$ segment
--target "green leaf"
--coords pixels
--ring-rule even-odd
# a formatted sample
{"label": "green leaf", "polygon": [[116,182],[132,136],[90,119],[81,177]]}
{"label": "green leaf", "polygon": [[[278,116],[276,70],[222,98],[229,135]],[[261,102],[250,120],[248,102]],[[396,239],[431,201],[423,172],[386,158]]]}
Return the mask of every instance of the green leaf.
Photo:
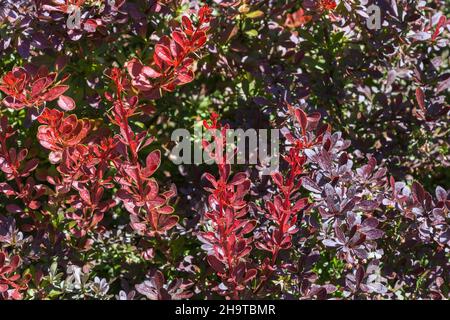
{"label": "green leaf", "polygon": [[257,36],[258,35],[258,31],[254,29],[250,30],[245,32],[248,36],[252,38]]}
{"label": "green leaf", "polygon": [[134,124],[138,127],[142,129],[146,129],[146,128],[145,124],[139,121],[135,121]]}
{"label": "green leaf", "polygon": [[57,297],[63,293],[60,291],[55,290],[51,290],[48,296],[49,298],[53,298]]}
{"label": "green leaf", "polygon": [[77,222],[75,221],[70,221],[68,224],[68,228],[69,230],[73,228],[77,225]]}
{"label": "green leaf", "polygon": [[57,269],[58,265],[56,261],[52,263],[50,267],[50,272],[53,276],[54,275],[57,273]]}
{"label": "green leaf", "polygon": [[246,17],[252,19],[260,18],[260,17],[264,16],[264,12],[260,10],[255,10],[257,11],[250,12],[246,14]]}

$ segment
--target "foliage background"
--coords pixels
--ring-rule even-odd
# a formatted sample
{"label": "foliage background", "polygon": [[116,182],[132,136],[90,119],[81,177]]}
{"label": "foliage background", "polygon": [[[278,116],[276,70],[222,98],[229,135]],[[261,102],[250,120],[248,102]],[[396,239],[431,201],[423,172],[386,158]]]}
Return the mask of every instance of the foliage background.
{"label": "foliage background", "polygon": [[[140,152],[139,159],[144,162],[151,150],[161,150],[162,162],[153,176],[164,191],[174,184],[179,192],[171,203],[179,220],[175,227],[156,237],[139,234],[130,224],[130,215],[118,193],[121,188],[120,181],[104,192],[117,204],[106,211],[99,227],[88,230],[82,241],[72,234],[74,223],[68,212],[76,209],[67,203],[58,208],[27,209],[20,196],[3,193],[0,208],[0,242],[7,266],[16,254],[21,260],[14,272],[0,271],[0,287],[4,298],[12,298],[13,283],[25,282],[16,288],[25,299],[91,299],[244,298],[278,298],[433,299],[449,297],[450,262],[449,257],[449,151],[450,26],[448,1],[369,1],[215,0],[205,2],[213,9],[206,44],[193,53],[195,79],[156,99],[150,98],[138,90],[128,90],[126,95],[139,95],[141,105],[152,112],[130,118],[130,128],[157,138],[150,147]],[[167,158],[172,147],[171,134],[175,128],[193,129],[194,124],[217,112],[223,122],[234,128],[278,128],[298,134],[299,125],[287,105],[302,109],[307,114],[320,113],[321,122],[331,125],[334,147],[326,147],[322,141],[313,148],[320,158],[305,159],[303,177],[315,186],[299,190],[294,197],[310,198],[310,206],[289,214],[299,217],[291,246],[282,251],[272,266],[265,263],[266,251],[257,248],[258,237],[271,233],[265,205],[281,190],[273,180],[258,176],[258,166],[232,166],[233,173],[246,172],[252,185],[245,197],[249,210],[246,220],[259,222],[251,235],[241,235],[253,249],[249,255],[242,257],[248,271],[256,268],[259,276],[245,281],[238,290],[218,275],[218,267],[207,258],[213,254],[202,249],[198,236],[210,228],[205,213],[212,210],[202,175],[206,172],[222,176],[216,168],[205,165],[175,165]],[[68,1],[82,10],[82,27],[74,30],[67,29],[68,8],[50,9],[64,1],[0,1],[0,67],[3,75],[18,66],[43,65],[62,76],[71,75],[64,83],[70,87],[64,94],[75,101],[76,109],[65,112],[91,121],[94,135],[118,135],[119,131],[109,118],[114,103],[104,97],[115,88],[108,71],[115,66],[125,72],[127,63],[135,58],[151,66],[156,44],[178,26],[184,14],[196,18],[203,2],[178,0],[116,1],[112,6],[106,1]],[[30,174],[38,183],[54,189],[45,177],[58,175],[57,164],[50,164],[48,151],[38,143],[36,118],[44,108],[59,109],[55,99],[37,106],[14,109],[2,104],[0,112],[17,132],[9,147],[28,148],[27,159],[39,158],[39,166]],[[354,214],[359,228],[365,219],[376,218],[383,235],[362,243],[369,254],[365,257],[340,254],[338,228],[351,233]],[[379,31],[367,28],[367,7],[375,3],[381,8],[383,25]],[[330,219],[324,212],[331,212],[330,198],[341,204],[340,212]],[[354,168],[364,168],[371,173],[339,170],[349,160]],[[330,153],[330,167],[324,167],[321,149]],[[52,192],[46,189],[42,203],[51,202]],[[395,189],[408,200],[391,199]],[[285,163],[280,171],[286,178],[291,164]],[[268,279],[260,291],[258,277]],[[3,170],[2,182],[9,180],[7,170]],[[352,187],[360,199],[350,199]],[[433,201],[428,200],[424,189],[433,194]],[[372,172],[387,168],[379,177]],[[257,266],[275,268],[270,273]],[[92,241],[85,249],[79,242]],[[117,174],[112,164],[108,175]],[[20,275],[20,280],[10,280],[13,274]],[[348,199],[354,206],[344,207]],[[364,167],[376,161],[372,169]],[[360,203],[374,200],[376,204]]]}

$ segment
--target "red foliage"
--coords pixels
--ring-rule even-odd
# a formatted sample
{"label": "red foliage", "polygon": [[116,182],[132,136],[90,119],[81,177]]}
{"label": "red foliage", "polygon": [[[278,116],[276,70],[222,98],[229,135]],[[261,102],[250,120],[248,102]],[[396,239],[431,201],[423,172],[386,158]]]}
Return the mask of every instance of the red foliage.
{"label": "red foliage", "polygon": [[62,152],[65,148],[78,145],[85,139],[89,132],[90,128],[90,123],[88,120],[78,119],[76,115],[73,114],[65,117],[65,113],[57,110],[52,110],[45,108],[42,114],[37,118],[38,122],[45,125],[40,126],[38,130],[37,136],[41,145],[47,149],[51,150],[49,158],[52,163],[56,163],[60,161]]}
{"label": "red foliage", "polygon": [[[41,204],[37,200],[44,192],[42,186],[35,185],[33,178],[30,176],[32,171],[36,169],[39,163],[37,159],[34,158],[27,161],[28,150],[24,148],[19,150],[13,147],[9,148],[7,144],[9,139],[12,138],[15,132],[12,127],[8,124],[7,117],[3,116],[0,121],[0,169],[5,175],[7,181],[15,181],[15,188],[10,182],[4,182],[0,183],[0,192],[9,197],[16,197],[21,199],[27,207],[33,210],[39,208]],[[8,211],[17,212],[15,213],[22,212],[22,209],[16,205],[7,206]],[[26,182],[22,180],[26,178]]]}
{"label": "red foliage", "polygon": [[337,5],[335,1],[333,0],[321,0],[320,3],[320,8],[323,10],[333,10],[335,9]]}
{"label": "red foliage", "polygon": [[337,4],[335,0],[307,0],[303,1],[302,6],[306,9],[308,9],[316,12],[320,14],[324,12],[325,11],[332,11],[337,8]]}
{"label": "red foliage", "polygon": [[308,198],[301,198],[299,193],[302,183],[301,177],[304,172],[304,166],[307,160],[304,150],[322,142],[323,133],[313,137],[310,135],[310,131],[315,129],[320,119],[320,114],[316,113],[308,115],[300,108],[294,108],[288,104],[288,108],[298,123],[301,133],[299,134],[300,138],[295,137],[290,133],[286,133],[286,138],[292,146],[287,154],[283,157],[289,166],[285,177],[279,172],[272,174],[272,179],[274,183],[278,188],[279,194],[275,195],[272,201],[265,201],[265,217],[274,224],[271,228],[266,228],[262,233],[261,239],[256,243],[256,247],[260,249],[271,253],[271,258],[266,258],[263,263],[262,269],[263,273],[260,284],[254,292],[258,292],[263,286],[277,266],[277,259],[280,251],[289,249],[292,245],[292,236],[298,232],[297,222],[299,219],[299,213],[306,210],[309,206],[308,202]]}
{"label": "red foliage", "polygon": [[55,4],[51,6],[47,5],[47,7],[49,7],[55,10],[65,13],[70,13],[72,9],[72,7],[75,7],[80,8],[85,2],[85,0],[67,0],[62,4],[55,3]]}
{"label": "red foliage", "polygon": [[44,66],[42,66],[38,69],[34,71],[32,67],[25,68],[21,67],[16,67],[11,71],[4,75],[0,82],[0,90],[4,92],[6,96],[3,100],[3,102],[7,107],[15,109],[22,109],[26,107],[37,107],[42,106],[45,102],[49,102],[55,100],[61,96],[70,87],[62,84],[67,78],[63,78],[61,81],[56,81],[57,73],[49,73],[48,69]]}
{"label": "red foliage", "polygon": [[66,217],[71,220],[77,223],[71,230],[73,235],[79,238],[85,236],[89,230],[95,230],[99,222],[103,219],[104,213],[117,204],[113,199],[102,200],[105,190],[113,188],[112,178],[105,176],[109,167],[109,161],[114,158],[115,146],[113,141],[106,139],[99,145],[91,145],[87,146],[81,145],[66,148],[63,153],[61,163],[57,169],[61,175],[62,179],[57,185],[59,192],[63,193],[68,192],[72,187],[77,193],[67,198],[67,204],[76,210],[67,212]]}
{"label": "red foliage", "polygon": [[205,45],[207,40],[207,32],[211,14],[209,7],[205,5],[201,8],[197,14],[198,22],[196,27],[189,17],[183,15],[181,27],[173,30],[170,37],[164,35],[156,45],[153,57],[153,63],[149,66],[145,65],[137,59],[133,59],[127,62],[126,67],[132,79],[132,85],[143,93],[147,98],[158,98],[161,94],[161,90],[172,91],[178,86],[191,82],[194,78],[193,68],[194,60],[191,56]]}
{"label": "red foliage", "polygon": [[[205,122],[206,129],[219,130],[212,133],[214,141],[217,147],[214,154],[210,153],[211,158],[215,159],[219,169],[219,179],[206,172],[203,177],[210,182],[213,188],[205,188],[210,194],[208,200],[208,210],[204,215],[204,224],[212,226],[209,230],[200,233],[200,239],[206,244],[202,247],[208,251],[207,261],[216,272],[223,282],[213,289],[219,293],[232,299],[238,299],[241,292],[245,290],[248,284],[257,274],[256,269],[251,268],[248,256],[252,249],[252,237],[245,237],[252,232],[257,222],[246,218],[248,211],[248,205],[244,198],[248,194],[250,187],[250,181],[245,173],[241,172],[231,177],[230,172],[230,165],[226,163],[226,151],[222,154],[224,142],[228,125],[222,127],[217,121],[218,116],[214,113],[211,118],[211,125]],[[206,150],[209,145],[205,140],[203,144]]]}
{"label": "red foliage", "polygon": [[438,38],[444,29],[445,26],[450,24],[450,22],[444,15],[440,17],[435,27],[435,30],[433,34],[432,35],[431,40],[434,41]]}
{"label": "red foliage", "polygon": [[[66,111],[75,109],[75,100],[65,95],[69,83],[44,67],[16,67],[0,79],[4,109],[0,111],[0,196],[3,211],[0,215],[0,299],[43,298],[110,299],[121,286],[119,298],[133,298],[138,291],[137,299],[214,299],[219,295],[228,299],[280,298],[299,299],[394,299],[448,298],[450,229],[449,220],[450,192],[438,186],[433,197],[419,182],[407,183],[386,178],[387,169],[378,165],[375,156],[387,164],[386,150],[402,146],[398,134],[443,140],[448,127],[433,120],[449,111],[444,105],[450,79],[444,69],[449,66],[439,58],[446,43],[449,20],[433,8],[423,7],[428,17],[409,4],[398,8],[407,21],[398,23],[397,7],[387,13],[383,31],[366,36],[363,11],[340,10],[335,17],[336,0],[303,0],[300,9],[298,1],[259,1],[213,1],[220,16],[207,63],[200,69],[207,80],[159,104],[178,103],[147,122],[139,119],[153,107],[140,105],[140,99],[154,99],[194,80],[198,54],[207,44],[212,13],[206,4],[191,17],[182,16],[179,23],[172,21],[169,34],[160,38],[148,60],[130,59],[123,69],[115,68],[104,74],[100,64],[115,65],[131,58],[123,56],[140,47],[145,33],[155,35],[169,16],[178,16],[184,1],[106,2],[75,0],[59,1],[45,0],[26,7],[7,1],[7,17],[0,18],[5,67],[16,61],[53,62],[59,71],[65,63],[75,79],[71,84],[75,98],[84,99],[95,109],[78,109],[76,115],[50,108],[49,103]],[[177,181],[184,196],[177,204],[177,215],[171,202],[177,192],[175,185],[163,190],[157,176],[162,160],[161,150],[148,150],[155,138],[146,130],[139,130],[143,123],[162,136],[161,149],[171,147],[166,131],[178,116],[180,125],[203,114],[205,108],[218,108],[229,114],[229,120],[249,128],[281,129],[285,137],[280,148],[284,160],[279,170],[267,180],[259,165],[242,164],[246,171],[232,172],[225,138],[230,125],[221,125],[217,113],[203,123],[213,139],[201,141],[204,149],[217,164],[218,174],[203,173],[207,200],[197,185],[200,166],[181,165],[177,174],[172,165],[164,166],[166,178]],[[306,109],[320,111],[345,131],[332,133],[329,126],[319,126],[320,113],[305,114]],[[439,147],[424,140],[427,158],[446,159]],[[420,166],[425,159],[402,160],[413,154],[408,150],[390,163]],[[109,111],[98,115],[105,107],[100,95],[105,91],[104,75],[113,81],[113,90],[105,94]],[[300,97],[305,109],[287,105],[291,118],[279,102]],[[314,37],[305,37],[294,29],[306,25]],[[80,24],[72,29],[69,22],[82,9]],[[48,26],[49,36],[31,31],[37,26]],[[377,152],[365,165],[364,153],[375,148]],[[411,102],[410,81],[414,81],[416,108]],[[258,146],[246,148],[252,153],[266,148],[259,139]],[[377,81],[358,81],[366,73]],[[97,121],[77,117],[96,114]],[[429,178],[441,176],[439,165]],[[371,55],[363,55],[366,48],[376,48]],[[357,145],[352,145],[342,137],[349,136]],[[404,67],[398,69],[398,53]],[[403,130],[394,132],[397,121]],[[418,125],[422,122],[426,122],[426,132]],[[387,82],[379,77],[387,71]],[[402,169],[392,175],[403,175]]]}
{"label": "red foliage", "polygon": [[288,27],[289,28],[296,28],[305,25],[312,20],[312,16],[310,15],[306,15],[304,10],[303,9],[303,8],[298,9],[298,10],[291,14],[287,14],[286,19],[284,25]]}
{"label": "red foliage", "polygon": [[16,255],[8,258],[7,254],[4,252],[0,252],[0,299],[11,299],[18,300],[22,299],[22,295],[21,291],[25,291],[28,287],[27,284],[31,278],[31,274],[28,274],[23,277],[19,274],[15,273],[20,264],[20,257]]}
{"label": "red foliage", "polygon": [[125,151],[122,158],[113,162],[118,171],[116,180],[121,187],[117,195],[123,202],[126,209],[131,215],[131,226],[140,234],[153,237],[166,232],[175,226],[178,221],[178,217],[173,215],[174,210],[169,204],[169,200],[176,195],[175,187],[166,192],[160,193],[158,183],[152,176],[159,166],[161,161],[161,155],[159,150],[155,150],[148,155],[144,166],[139,162],[138,152],[153,142],[153,137],[147,138],[147,132],[134,133],[129,124],[129,118],[137,114],[138,110],[138,100],[135,96],[125,99],[123,90],[126,85],[126,80],[118,68],[111,71],[110,76],[116,87],[115,97],[108,94],[107,98],[113,102],[111,121],[121,129],[117,139]]}

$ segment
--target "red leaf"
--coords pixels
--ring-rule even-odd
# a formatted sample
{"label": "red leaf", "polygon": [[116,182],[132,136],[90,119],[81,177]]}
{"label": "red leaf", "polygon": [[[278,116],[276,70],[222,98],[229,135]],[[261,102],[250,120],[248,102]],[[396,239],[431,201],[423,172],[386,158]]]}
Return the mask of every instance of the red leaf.
{"label": "red leaf", "polygon": [[277,173],[272,174],[272,178],[275,184],[280,188],[282,188],[283,184],[283,178],[279,172],[275,172]]}
{"label": "red leaf", "polygon": [[438,36],[439,36],[440,32],[440,28],[441,28],[446,24],[447,20],[445,16],[441,16],[437,24],[436,25],[436,29],[432,36],[432,41],[435,41]]}
{"label": "red leaf", "polygon": [[422,89],[421,88],[417,88],[415,93],[417,102],[418,102],[420,108],[424,111],[426,110],[425,105],[424,93]]}
{"label": "red leaf", "polygon": [[256,226],[256,221],[253,220],[251,221],[246,222],[244,226],[241,231],[242,234],[247,234],[254,230],[254,229]]}
{"label": "red leaf", "polygon": [[21,260],[19,256],[16,255],[12,257],[10,261],[10,265],[9,265],[14,271],[19,265]]}
{"label": "red leaf", "polygon": [[59,85],[52,88],[44,95],[43,99],[46,101],[52,101],[59,97],[61,95],[70,88],[66,85]]}
{"label": "red leaf", "polygon": [[91,226],[96,226],[99,222],[103,220],[104,214],[103,212],[99,212],[97,211],[94,215],[91,222]]}
{"label": "red leaf", "polygon": [[305,113],[302,109],[298,108],[296,109],[295,110],[295,115],[297,119],[297,120],[301,126],[303,134],[307,133],[306,132],[307,123],[308,123],[307,117]]}
{"label": "red leaf", "polygon": [[83,189],[78,190],[79,192],[79,194],[82,199],[85,203],[89,204],[91,203],[91,199],[89,191],[83,188]]}
{"label": "red leaf", "polygon": [[155,55],[161,59],[163,61],[169,65],[173,65],[173,58],[172,58],[170,50],[166,46],[159,44],[157,44],[155,50]]}
{"label": "red leaf", "polygon": [[190,34],[193,30],[193,26],[191,21],[187,16],[183,16],[182,19],[182,24],[184,28],[189,32],[186,33]]}
{"label": "red leaf", "polygon": [[126,62],[125,66],[130,76],[134,78],[139,76],[142,73],[143,65],[138,59],[134,58],[133,59],[127,62]]}
{"label": "red leaf", "polygon": [[314,112],[308,115],[307,114],[307,119],[308,123],[307,128],[309,130],[314,130],[319,122],[321,118],[321,114],[318,112]]}
{"label": "red leaf", "polygon": [[58,102],[57,102],[59,107],[64,110],[67,111],[73,110],[75,107],[75,103],[73,99],[67,96],[63,95],[61,95],[58,100]]}
{"label": "red leaf", "polygon": [[148,66],[143,66],[142,70],[142,74],[150,78],[157,78],[161,76],[161,73],[158,72],[152,68]]}
{"label": "red leaf", "polygon": [[230,183],[232,185],[239,185],[243,183],[247,178],[247,174],[243,172],[239,172],[234,175]]}
{"label": "red leaf", "polygon": [[212,255],[209,255],[207,258],[208,262],[213,269],[217,272],[220,273],[224,273],[225,271],[225,265],[216,257]]}
{"label": "red leaf", "polygon": [[31,96],[34,97],[40,94],[45,87],[47,83],[47,78],[38,78],[33,84],[31,90]]}
{"label": "red leaf", "polygon": [[247,282],[251,280],[256,277],[257,273],[257,270],[255,269],[250,269],[250,271],[249,269],[245,275],[245,282]]}
{"label": "red leaf", "polygon": [[8,96],[4,98],[2,102],[7,107],[15,109],[20,109],[24,107],[25,105],[24,103],[18,100],[13,97],[9,96]]}
{"label": "red leaf", "polygon": [[149,171],[146,176],[151,176],[158,168],[161,162],[161,154],[160,150],[154,150],[147,156],[146,161],[146,170],[150,170]]}
{"label": "red leaf", "polygon": [[308,204],[308,198],[301,198],[303,199],[299,199],[292,208],[293,213],[294,212],[297,212],[301,210],[307,206]]}
{"label": "red leaf", "polygon": [[163,206],[165,207],[161,207],[157,209],[158,213],[163,214],[170,214],[174,213],[174,208],[170,206]]}
{"label": "red leaf", "polygon": [[[178,221],[178,217],[176,216],[171,216],[166,219],[161,218],[161,229],[162,231],[166,231],[171,229],[176,225]],[[161,216],[164,217],[168,217],[166,216]]]}
{"label": "red leaf", "polygon": [[172,33],[172,37],[174,41],[180,45],[183,49],[184,50],[186,46],[187,40],[186,36],[181,32],[179,31],[173,31]]}
{"label": "red leaf", "polygon": [[202,179],[206,179],[207,180],[212,184],[214,188],[217,188],[217,184],[218,185],[216,180],[214,176],[208,173],[204,173],[202,177]]}
{"label": "red leaf", "polygon": [[90,33],[94,33],[96,31],[97,27],[98,26],[96,21],[92,19],[88,19],[84,24],[83,26],[84,30]]}
{"label": "red leaf", "polygon": [[201,47],[205,44],[207,40],[206,36],[202,36],[197,39],[195,39],[194,44],[194,46],[196,49]]}
{"label": "red leaf", "polygon": [[194,78],[194,75],[192,71],[191,70],[187,70],[186,72],[181,73],[181,72],[177,74],[177,80],[181,83],[179,84],[184,84],[192,82]]}

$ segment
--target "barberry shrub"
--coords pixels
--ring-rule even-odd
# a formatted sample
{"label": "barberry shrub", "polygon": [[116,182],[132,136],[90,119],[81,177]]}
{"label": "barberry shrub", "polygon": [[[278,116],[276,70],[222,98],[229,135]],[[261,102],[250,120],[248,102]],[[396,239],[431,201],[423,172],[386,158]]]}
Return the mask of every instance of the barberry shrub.
{"label": "barberry shrub", "polygon": [[[450,295],[450,199],[448,167],[450,73],[449,69],[450,13],[445,0],[412,2],[400,0],[391,2],[322,0],[176,1],[49,1],[0,1],[0,299],[298,299],[448,299]],[[230,129],[280,129],[280,166],[266,176],[263,163],[228,163],[229,157],[244,150],[226,140]],[[199,145],[208,164],[171,163],[172,130],[200,128],[208,134],[202,137],[192,136],[192,145]],[[370,15],[374,4],[380,9],[380,17]]]}

